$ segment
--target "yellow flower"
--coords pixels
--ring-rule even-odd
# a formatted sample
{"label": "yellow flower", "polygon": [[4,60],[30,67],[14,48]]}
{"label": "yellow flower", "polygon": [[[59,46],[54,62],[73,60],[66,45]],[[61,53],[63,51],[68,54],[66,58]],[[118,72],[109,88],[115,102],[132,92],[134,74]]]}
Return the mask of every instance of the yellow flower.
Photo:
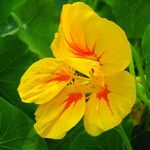
{"label": "yellow flower", "polygon": [[61,16],[61,21],[58,33],[55,34],[55,38],[52,43],[51,47],[56,58],[45,58],[33,64],[22,77],[18,90],[21,98],[23,102],[40,104],[35,114],[36,118],[36,122],[34,126],[39,135],[45,138],[49,138],[60,139],[64,137],[69,130],[73,127],[83,118],[85,130],[91,135],[96,136],[103,132],[108,130],[118,125],[126,115],[130,112],[135,100],[135,82],[133,77],[126,71],[123,70],[129,65],[131,57],[131,52],[129,44],[124,31],[117,25],[111,21],[100,17],[88,6],[78,1],[77,3],[64,5]]}

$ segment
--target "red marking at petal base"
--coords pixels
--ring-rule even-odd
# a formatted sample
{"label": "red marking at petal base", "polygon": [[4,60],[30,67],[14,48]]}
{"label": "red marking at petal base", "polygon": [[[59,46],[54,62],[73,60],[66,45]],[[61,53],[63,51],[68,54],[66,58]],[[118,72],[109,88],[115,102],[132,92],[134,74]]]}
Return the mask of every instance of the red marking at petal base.
{"label": "red marking at petal base", "polygon": [[72,93],[70,94],[69,94],[68,98],[66,100],[66,104],[63,111],[64,111],[70,107],[72,103],[76,103],[75,104],[84,96],[80,93]]}
{"label": "red marking at petal base", "polygon": [[[83,96],[83,94],[81,93],[70,93],[68,96],[68,97],[65,102],[66,102],[66,104],[64,108],[61,112],[53,121],[55,124],[63,114],[67,108],[68,109],[71,105],[72,103],[76,104]],[[49,128],[50,130],[53,126],[53,124],[50,124]]]}
{"label": "red marking at petal base", "polygon": [[106,86],[105,87],[105,88],[101,90],[101,91],[97,93],[96,97],[100,100],[102,100],[102,97],[104,101],[105,99],[105,103],[106,101],[108,108],[109,106],[109,109],[113,115],[113,113],[109,102],[108,95],[110,92]]}
{"label": "red marking at petal base", "polygon": [[70,79],[70,75],[63,72],[58,72],[54,74],[57,76],[53,78],[47,81],[47,82],[56,81],[68,81]]}
{"label": "red marking at petal base", "polygon": [[97,93],[97,98],[101,99],[102,98],[106,100],[108,100],[108,95],[109,91],[106,86],[104,89]]}
{"label": "red marking at petal base", "polygon": [[93,50],[88,49],[86,45],[86,49],[84,50],[82,49],[74,43],[68,42],[69,41],[65,38],[66,43],[69,45],[72,50],[70,50],[72,53],[80,57],[85,57],[96,61],[100,61],[99,60],[101,56],[98,56],[94,53],[95,49],[94,51],[95,47],[94,45]]}

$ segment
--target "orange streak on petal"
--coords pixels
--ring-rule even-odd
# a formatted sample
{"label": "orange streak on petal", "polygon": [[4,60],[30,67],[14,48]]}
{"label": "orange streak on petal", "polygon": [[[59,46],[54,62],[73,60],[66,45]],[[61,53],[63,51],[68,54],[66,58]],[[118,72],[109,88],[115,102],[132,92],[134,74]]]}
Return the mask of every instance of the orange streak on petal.
{"label": "orange streak on petal", "polygon": [[[93,51],[91,51],[88,48],[87,51],[86,50],[83,50],[81,49],[75,45],[73,44],[69,44],[71,48],[74,49],[71,51],[74,54],[80,56],[80,57],[86,57],[93,60],[99,61],[100,57],[93,53]],[[73,50],[74,50],[74,51]]]}
{"label": "orange streak on petal", "polygon": [[[56,123],[66,110],[67,109],[71,106],[72,103],[76,104],[82,97],[83,95],[80,93],[72,93],[70,94],[69,94],[68,98],[65,100],[66,104],[64,108],[60,113],[61,114],[57,114],[59,115],[53,120],[53,124],[51,124],[50,123],[49,130],[54,126],[52,125]],[[45,133],[46,135],[46,130]]]}
{"label": "orange streak on petal", "polygon": [[56,81],[68,81],[70,79],[70,75],[65,73],[66,72],[58,72],[54,74],[57,76],[53,78],[47,81],[47,82]]}
{"label": "orange streak on petal", "polygon": [[69,94],[68,98],[66,100],[66,104],[64,108],[63,112],[70,107],[73,102],[75,104],[84,96],[80,93],[73,93]]}
{"label": "orange streak on petal", "polygon": [[97,93],[96,97],[100,100],[103,100],[101,99],[105,100],[105,103],[106,101],[108,108],[109,106],[109,111],[110,109],[112,116],[113,114],[109,101],[108,96],[108,95],[110,92],[106,86],[105,87],[104,89]]}
{"label": "orange streak on petal", "polygon": [[74,43],[70,42],[67,42],[69,41],[65,38],[66,43],[67,43],[72,50],[70,50],[73,54],[78,56],[81,57],[86,57],[93,60],[99,61],[99,60],[101,56],[97,56],[95,53],[95,45],[94,45],[92,50],[88,49],[87,45],[85,50],[82,49],[73,42]]}

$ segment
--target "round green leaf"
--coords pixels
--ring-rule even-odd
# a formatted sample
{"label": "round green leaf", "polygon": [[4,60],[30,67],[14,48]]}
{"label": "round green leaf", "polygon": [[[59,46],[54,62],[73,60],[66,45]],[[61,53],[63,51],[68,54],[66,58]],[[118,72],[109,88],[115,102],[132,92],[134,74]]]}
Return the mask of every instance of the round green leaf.
{"label": "round green leaf", "polygon": [[48,139],[47,142],[49,149],[54,150],[71,150],[69,149],[71,142],[72,144],[72,142],[76,137],[77,136],[84,130],[83,123],[81,120],[74,128],[70,130],[64,138],[60,140],[56,140]]}
{"label": "round green leaf", "polygon": [[150,0],[114,0],[102,0],[104,1],[111,6],[113,12],[116,18],[116,22],[124,29],[129,37],[132,37],[141,38],[144,32],[145,28],[150,22],[150,16],[149,18],[150,10]]}
{"label": "round green leaf", "polygon": [[0,26],[1,24],[1,23],[5,21],[10,14],[12,10],[13,10],[23,4],[26,0],[0,0]]}
{"label": "round green leaf", "polygon": [[35,105],[22,103],[18,95],[17,88],[19,84],[20,79],[23,74],[31,64],[38,60],[37,55],[29,50],[28,46],[21,41],[15,36],[8,36],[4,38],[0,38],[0,83],[0,96],[7,100],[8,101],[12,104],[16,106],[23,111],[29,116],[33,118],[35,116],[33,116],[35,109]]}
{"label": "round green leaf", "polygon": [[85,132],[82,132],[79,136],[78,135],[75,139],[71,144],[70,146],[70,150],[78,150],[76,149],[83,150],[111,150],[109,149],[114,150],[125,150],[124,147],[122,139],[120,135],[119,135],[117,130],[113,129],[109,131],[104,133],[99,136],[95,137],[93,137],[89,135]]}
{"label": "round green leaf", "polygon": [[33,128],[33,123],[25,114],[15,107],[4,100],[5,99],[0,98],[0,149],[3,150],[47,150],[47,146],[44,140],[41,139],[35,132]]}
{"label": "round green leaf", "polygon": [[16,20],[20,28],[20,30],[19,35],[22,40],[28,44],[31,50],[37,52],[41,57],[48,56],[52,56],[52,52],[50,50],[50,45],[54,37],[54,33],[56,32],[58,28],[59,18],[60,13],[59,12],[59,6],[57,6],[54,0],[29,0],[13,14],[14,19]]}

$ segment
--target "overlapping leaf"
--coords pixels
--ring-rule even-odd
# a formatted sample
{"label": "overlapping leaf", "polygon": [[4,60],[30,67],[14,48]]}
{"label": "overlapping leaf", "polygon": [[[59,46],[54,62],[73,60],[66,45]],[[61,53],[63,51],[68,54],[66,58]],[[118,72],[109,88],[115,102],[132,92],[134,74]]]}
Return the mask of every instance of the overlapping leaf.
{"label": "overlapping leaf", "polygon": [[10,104],[4,100],[5,99],[0,98],[0,149],[3,150],[47,150],[47,147],[45,141],[40,138],[35,132],[33,128],[33,122],[23,113],[15,107]]}
{"label": "overlapping leaf", "polygon": [[25,4],[12,14],[14,18],[18,24],[20,30],[19,35],[21,39],[29,45],[30,49],[38,53],[41,57],[52,56],[52,54],[50,50],[50,44],[52,41],[54,37],[54,34],[57,30],[58,25],[60,18],[59,20],[59,15],[58,10],[59,12],[59,7],[55,4],[58,4],[53,0],[28,0]]}
{"label": "overlapping leaf", "polygon": [[70,147],[70,150],[78,150],[76,149],[85,150],[125,150],[123,143],[123,142],[120,136],[116,130],[112,130],[110,131],[109,131],[97,137],[93,137],[84,132],[83,132],[78,136],[76,138],[72,143]]}
{"label": "overlapping leaf", "polygon": [[146,62],[145,66],[146,64],[146,75],[147,83],[149,87],[150,90],[150,24],[149,24],[146,29],[143,37],[142,45],[142,49],[143,55],[145,59],[145,64]]}
{"label": "overlapping leaf", "polygon": [[10,14],[11,12],[12,11],[23,4],[26,0],[0,0],[0,24],[6,20]]}
{"label": "overlapping leaf", "polygon": [[0,39],[0,83],[0,96],[4,98],[12,104],[16,106],[26,113],[30,116],[33,117],[33,113],[35,109],[35,106],[32,104],[23,104],[20,99],[18,95],[17,88],[21,77],[26,70],[31,64],[37,60],[37,56],[32,52],[29,49],[27,45],[22,42],[15,36],[7,36],[9,37],[1,38]]}
{"label": "overlapping leaf", "polygon": [[116,21],[126,32],[129,37],[136,38],[141,38],[147,25],[150,23],[150,16],[149,18],[150,10],[149,8],[150,4],[150,0],[144,1],[146,0],[102,0],[104,1],[111,6],[111,7],[116,19]]}

